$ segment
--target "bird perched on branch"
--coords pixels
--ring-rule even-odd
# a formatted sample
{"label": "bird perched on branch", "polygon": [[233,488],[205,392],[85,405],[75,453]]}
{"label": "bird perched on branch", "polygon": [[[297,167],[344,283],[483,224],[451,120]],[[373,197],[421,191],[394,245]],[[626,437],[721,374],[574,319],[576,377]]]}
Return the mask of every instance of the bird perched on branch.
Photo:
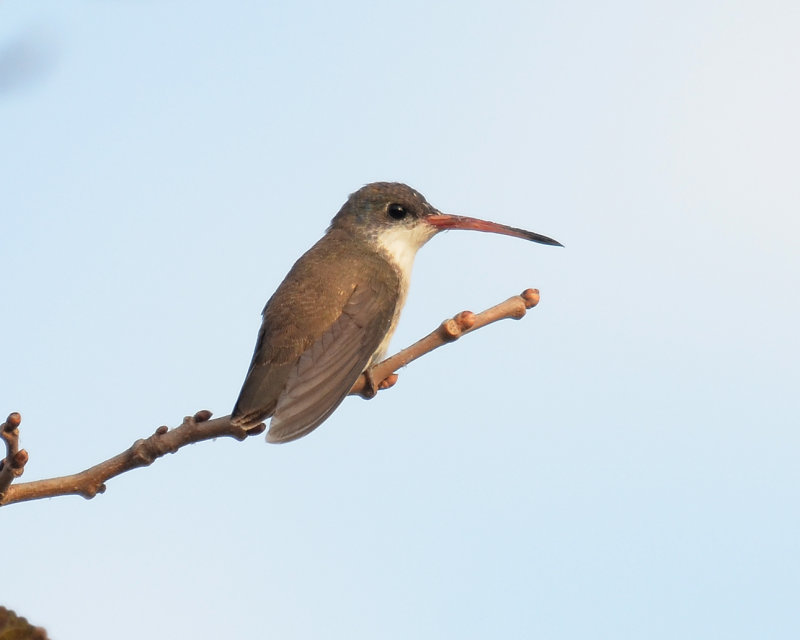
{"label": "bird perched on branch", "polygon": [[562,246],[556,240],[532,232],[474,218],[444,214],[430,205],[422,195],[405,184],[382,182],[368,184],[351,195],[333,219],[325,235],[296,262],[263,310],[263,319],[251,364],[232,415],[235,422],[250,426],[272,416],[267,440],[278,444],[302,437],[320,425],[342,402],[359,376],[383,358],[405,302],[414,258],[419,248],[439,232],[453,228],[502,234],[550,245]]}

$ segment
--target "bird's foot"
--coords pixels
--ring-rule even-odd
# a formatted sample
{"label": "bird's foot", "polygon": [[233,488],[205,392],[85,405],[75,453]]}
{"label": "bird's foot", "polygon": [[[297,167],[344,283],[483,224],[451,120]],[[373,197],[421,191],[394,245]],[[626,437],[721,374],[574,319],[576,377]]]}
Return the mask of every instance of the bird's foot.
{"label": "bird's foot", "polygon": [[395,385],[399,377],[395,372],[391,374],[379,382],[376,383],[376,381],[372,374],[372,370],[369,369],[364,372],[366,383],[360,395],[366,399],[370,399],[374,398],[378,391],[388,389]]}

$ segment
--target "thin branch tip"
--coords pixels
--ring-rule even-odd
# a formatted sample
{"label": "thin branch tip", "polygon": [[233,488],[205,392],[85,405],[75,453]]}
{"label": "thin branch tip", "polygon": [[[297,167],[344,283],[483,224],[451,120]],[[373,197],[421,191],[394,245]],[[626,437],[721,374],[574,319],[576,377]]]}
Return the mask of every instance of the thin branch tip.
{"label": "thin branch tip", "polygon": [[540,299],[540,290],[533,288],[529,288],[522,292],[521,296],[525,303],[527,309],[530,309],[534,307],[539,303]]}
{"label": "thin branch tip", "polygon": [[6,454],[0,462],[0,504],[4,500],[14,481],[22,475],[29,456],[26,450],[19,448],[19,427],[21,423],[21,415],[17,412],[11,412],[6,420],[0,427],[0,439],[5,442]]}
{"label": "thin branch tip", "polygon": [[6,420],[2,426],[4,432],[10,432],[16,429],[20,426],[21,422],[21,414],[18,412],[13,412],[8,415]]}
{"label": "thin branch tip", "polygon": [[385,386],[371,384],[371,380],[387,381],[389,376],[416,359],[445,344],[451,343],[465,334],[505,318],[519,319],[525,316],[527,310],[537,305],[539,301],[539,290],[530,288],[478,314],[468,311],[463,311],[444,321],[432,332],[412,345],[377,364],[358,378],[351,389],[350,394],[368,398],[374,395],[373,390],[392,387],[395,381]]}
{"label": "thin branch tip", "polygon": [[17,469],[22,469],[28,461],[29,457],[27,452],[25,449],[21,449],[13,456],[12,461],[12,468]]}

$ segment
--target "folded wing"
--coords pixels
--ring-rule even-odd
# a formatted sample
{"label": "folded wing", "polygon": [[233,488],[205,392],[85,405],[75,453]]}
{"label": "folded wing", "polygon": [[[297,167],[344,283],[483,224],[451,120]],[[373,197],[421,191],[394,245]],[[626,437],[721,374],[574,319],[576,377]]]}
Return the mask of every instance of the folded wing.
{"label": "folded wing", "polygon": [[377,283],[361,280],[355,287],[336,321],[307,349],[303,352],[291,368],[284,388],[278,399],[267,438],[271,442],[286,442],[302,437],[317,427],[338,407],[368,363],[389,329],[394,312],[396,298],[385,294]]}

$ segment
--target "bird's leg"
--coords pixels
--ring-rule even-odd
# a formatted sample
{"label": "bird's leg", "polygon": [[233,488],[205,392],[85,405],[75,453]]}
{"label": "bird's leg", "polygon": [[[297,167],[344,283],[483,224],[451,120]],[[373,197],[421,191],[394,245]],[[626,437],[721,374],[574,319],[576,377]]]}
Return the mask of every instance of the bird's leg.
{"label": "bird's leg", "polygon": [[394,373],[391,374],[378,383],[377,384],[372,374],[372,367],[364,371],[366,382],[364,389],[361,391],[360,395],[366,399],[373,399],[379,390],[385,390],[395,385],[398,379],[398,374]]}

